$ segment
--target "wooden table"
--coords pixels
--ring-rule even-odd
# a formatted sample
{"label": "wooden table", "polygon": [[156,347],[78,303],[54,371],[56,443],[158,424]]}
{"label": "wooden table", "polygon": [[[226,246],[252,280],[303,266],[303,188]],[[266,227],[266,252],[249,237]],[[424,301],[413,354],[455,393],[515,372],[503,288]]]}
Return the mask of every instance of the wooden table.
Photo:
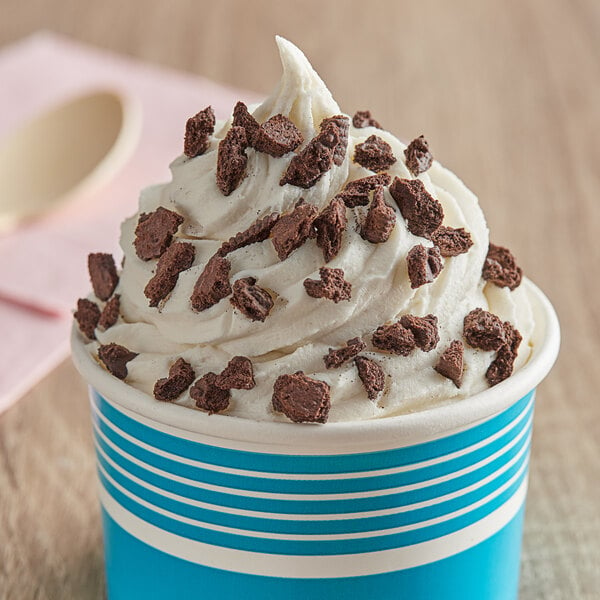
{"label": "wooden table", "polygon": [[[597,358],[600,354],[600,243],[600,4],[595,0],[513,0],[505,2],[466,1],[372,2],[307,0],[293,3],[272,0],[207,2],[143,0],[88,2],[73,0],[3,0],[0,22],[0,44],[8,43],[43,26],[97,45],[264,93],[276,83],[280,73],[273,37],[276,32],[290,38],[306,52],[346,112],[368,107],[387,128],[408,139],[425,132],[438,159],[457,172],[479,196],[495,240],[511,247],[525,269],[548,294],[557,308],[563,329],[563,347],[557,367],[540,388],[535,427],[521,585],[521,599],[592,599],[600,596],[600,411]],[[97,599],[103,596],[101,537],[89,419],[85,387],[68,361],[0,419],[0,599]]]}

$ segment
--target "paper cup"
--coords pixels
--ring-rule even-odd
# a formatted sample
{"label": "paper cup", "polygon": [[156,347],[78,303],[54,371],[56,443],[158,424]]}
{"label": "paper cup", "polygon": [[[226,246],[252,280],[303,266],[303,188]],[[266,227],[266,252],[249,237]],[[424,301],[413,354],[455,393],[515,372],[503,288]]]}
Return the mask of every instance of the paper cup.
{"label": "paper cup", "polygon": [[527,280],[536,322],[533,353],[527,364],[508,380],[473,397],[426,411],[378,420],[318,426],[259,422],[197,412],[176,405],[160,403],[106,374],[85,351],[77,333],[73,338],[74,361],[91,386],[91,402],[103,517],[108,599],[195,597],[261,599],[272,597],[307,600],[312,598],[485,600],[516,599],[535,388],[550,370],[559,349],[559,330],[556,316],[546,297]]}

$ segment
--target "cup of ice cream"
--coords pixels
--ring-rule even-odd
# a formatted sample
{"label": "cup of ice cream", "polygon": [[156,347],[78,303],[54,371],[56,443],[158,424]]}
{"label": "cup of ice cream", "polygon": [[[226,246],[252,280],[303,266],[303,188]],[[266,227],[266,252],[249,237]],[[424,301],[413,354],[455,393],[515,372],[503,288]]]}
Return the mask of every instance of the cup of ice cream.
{"label": "cup of ice cream", "polygon": [[345,115],[299,49],[278,37],[284,75],[272,95],[256,108],[238,102],[229,121],[217,123],[209,106],[186,123],[184,153],[171,164],[172,181],[142,191],[138,213],[123,223],[121,237],[124,260],[119,271],[112,256],[98,252],[87,258],[93,292],[77,304],[72,340],[74,363],[89,384],[103,519],[108,598],[179,598],[201,593],[217,598],[313,598],[516,599],[535,388],[549,372],[559,348],[557,316],[545,296],[521,271],[509,250],[492,242],[477,199],[456,176],[436,162],[423,135],[406,146],[381,126],[367,110]]}

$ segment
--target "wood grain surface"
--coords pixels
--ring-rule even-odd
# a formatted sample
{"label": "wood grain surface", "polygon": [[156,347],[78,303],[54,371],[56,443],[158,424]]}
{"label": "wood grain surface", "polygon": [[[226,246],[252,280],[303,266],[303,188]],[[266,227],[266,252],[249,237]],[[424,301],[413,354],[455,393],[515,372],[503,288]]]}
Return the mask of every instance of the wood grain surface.
{"label": "wood grain surface", "polygon": [[[1,0],[0,45],[44,27],[89,43],[267,94],[280,75],[273,35],[279,32],[303,48],[346,112],[369,107],[383,125],[406,140],[425,132],[436,157],[457,172],[479,196],[495,241],[511,247],[528,275],[546,291],[558,311],[563,331],[562,351],[555,369],[539,389],[521,579],[521,599],[575,600],[600,598],[600,414],[598,358],[600,348],[600,3],[596,0],[418,1],[256,1],[64,0]],[[103,597],[101,537],[86,389],[68,361],[0,419],[0,599],[99,599]]]}

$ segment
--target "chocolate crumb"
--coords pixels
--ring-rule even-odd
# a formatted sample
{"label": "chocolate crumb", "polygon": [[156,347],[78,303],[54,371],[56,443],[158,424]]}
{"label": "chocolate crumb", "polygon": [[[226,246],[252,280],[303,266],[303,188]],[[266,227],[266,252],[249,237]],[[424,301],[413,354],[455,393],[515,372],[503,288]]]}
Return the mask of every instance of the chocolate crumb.
{"label": "chocolate crumb", "polygon": [[406,161],[406,165],[408,169],[415,177],[429,169],[433,161],[433,157],[429,150],[429,146],[427,141],[422,134],[413,140],[404,151]]}
{"label": "chocolate crumb", "polygon": [[126,378],[128,374],[127,363],[139,355],[136,353],[132,352],[123,346],[113,343],[100,346],[98,350],[98,357],[112,375],[122,380]]}
{"label": "chocolate crumb", "polygon": [[106,301],[111,297],[118,283],[119,279],[116,269],[115,263],[112,255],[107,253],[92,253],[88,255],[88,269],[92,286],[95,294],[100,300]]}
{"label": "chocolate crumb", "polygon": [[222,389],[216,385],[218,377],[214,372],[208,372],[198,380],[190,389],[190,397],[195,401],[196,407],[206,411],[210,414],[218,413],[226,409],[229,405],[231,394],[229,390]]}
{"label": "chocolate crumb", "polygon": [[216,183],[223,195],[228,196],[239,186],[245,174],[247,162],[247,158],[245,150],[248,144],[245,129],[238,126],[232,126],[227,133],[225,137],[219,144],[218,151],[216,175]]}
{"label": "chocolate crumb", "polygon": [[344,279],[344,270],[336,268],[321,267],[319,271],[321,280],[308,279],[304,280],[304,286],[308,295],[315,298],[326,298],[332,300],[336,303],[343,300],[350,300],[351,296],[351,284]]}
{"label": "chocolate crumb", "polygon": [[352,121],[354,128],[364,128],[370,126],[381,129],[379,122],[372,118],[371,113],[368,109],[364,111],[357,111],[354,115]]}
{"label": "chocolate crumb", "polygon": [[388,240],[394,228],[396,221],[396,215],[394,209],[385,202],[384,197],[384,188],[380,185],[375,191],[365,219],[361,227],[360,234],[362,238],[372,243],[382,243]]}
{"label": "chocolate crumb", "polygon": [[366,206],[369,202],[369,193],[380,186],[389,186],[392,177],[386,173],[380,173],[380,174],[369,176],[349,182],[342,191],[337,194],[336,198],[341,198],[348,208],[353,208],[360,206]]}
{"label": "chocolate crumb", "polygon": [[402,326],[412,331],[417,346],[424,352],[428,352],[435,348],[439,342],[438,325],[438,320],[436,316],[429,314],[424,317],[419,317],[412,315],[403,315],[400,320]]}
{"label": "chocolate crumb", "polygon": [[279,213],[274,212],[266,216],[257,220],[247,229],[238,233],[222,244],[218,252],[218,256],[225,256],[231,252],[254,243],[261,242],[268,238],[272,229],[280,217]]}
{"label": "chocolate crumb", "polygon": [[443,268],[443,264],[440,252],[437,247],[425,247],[419,244],[411,248],[407,256],[408,275],[411,282],[411,288],[415,289],[425,284],[433,282]]}
{"label": "chocolate crumb", "polygon": [[430,238],[439,249],[442,257],[453,257],[467,252],[472,247],[473,243],[470,233],[463,228],[456,228],[441,226],[431,234]]}
{"label": "chocolate crumb", "polygon": [[385,383],[385,373],[381,366],[376,362],[363,356],[358,356],[355,358],[355,362],[358,372],[358,374],[367,392],[367,395],[370,400],[375,401],[380,392],[384,391]]}
{"label": "chocolate crumb", "polygon": [[399,320],[393,324],[380,326],[373,334],[372,338],[372,342],[375,347],[379,349],[403,356],[408,356],[417,346],[414,334],[411,330],[403,326]]}
{"label": "chocolate crumb", "polygon": [[256,279],[252,277],[237,279],[233,286],[233,295],[230,301],[233,306],[242,312],[245,316],[253,321],[259,321],[263,322],[269,314],[274,304],[273,299],[268,291],[256,285]]}
{"label": "chocolate crumb", "polygon": [[462,342],[458,340],[454,340],[444,351],[439,358],[434,368],[439,373],[453,382],[457,388],[461,388],[464,366],[464,346]]}
{"label": "chocolate crumb", "polygon": [[422,181],[418,179],[409,180],[396,177],[389,188],[390,193],[396,202],[407,223],[408,230],[415,235],[429,238],[442,223],[444,214],[441,204],[428,193]]}
{"label": "chocolate crumb", "polygon": [[101,313],[97,326],[102,330],[106,330],[113,326],[117,322],[120,312],[120,297],[117,293],[106,303]]}
{"label": "chocolate crumb", "polygon": [[508,378],[512,374],[519,347],[522,340],[522,334],[507,321],[503,323],[507,340],[506,344],[500,347],[495,358],[486,371],[486,378],[491,387]]}
{"label": "chocolate crumb", "polygon": [[184,151],[185,155],[191,158],[205,153],[210,144],[209,138],[214,133],[215,119],[215,115],[211,106],[209,106],[187,120],[184,143]]}
{"label": "chocolate crumb", "polygon": [[232,293],[232,289],[229,280],[229,276],[231,265],[229,260],[219,255],[215,255],[207,262],[195,285],[191,297],[191,302],[192,308],[196,311],[204,311]]}
{"label": "chocolate crumb", "polygon": [[349,124],[349,119],[342,115],[337,115],[323,119],[320,125],[320,129],[323,133],[329,124],[334,124],[337,128],[338,137],[337,141],[331,138],[333,146],[333,161],[336,166],[340,166],[343,162],[346,152],[348,140]]}
{"label": "chocolate crumb", "polygon": [[232,127],[241,127],[245,130],[246,136],[246,141],[249,146],[253,145],[255,137],[260,127],[258,122],[249,112],[246,105],[243,102],[239,101],[234,108],[233,115]]}
{"label": "chocolate crumb", "polygon": [[144,290],[144,294],[150,299],[149,306],[154,307],[162,300],[173,290],[178,280],[179,274],[192,266],[195,255],[195,247],[190,243],[182,242],[178,242],[171,245],[158,260],[155,274],[149,281]]}
{"label": "chocolate crumb", "polygon": [[142,213],[139,218],[135,231],[135,239],[133,243],[138,257],[145,261],[155,258],[159,258],[166,250],[171,243],[172,239],[178,228],[184,220],[182,216],[175,212],[169,210],[159,206],[157,210],[151,213]]}
{"label": "chocolate crumb", "polygon": [[87,299],[83,298],[77,301],[77,309],[74,314],[74,317],[78,324],[80,331],[86,335],[86,337],[92,340],[96,338],[95,333],[96,328],[101,315],[100,310],[96,303]]}
{"label": "chocolate crumb", "polygon": [[386,170],[397,161],[393,154],[391,146],[381,138],[375,135],[370,135],[363,143],[356,145],[355,152],[353,160],[365,168],[375,172],[380,172]]}
{"label": "chocolate crumb", "polygon": [[272,400],[273,409],[278,412],[282,412],[291,420],[296,423],[307,422],[326,423],[330,408],[330,391],[329,386],[326,382],[313,379],[305,375],[301,370],[293,374],[286,374],[279,376],[275,382]]}
{"label": "chocolate crumb", "polygon": [[491,282],[500,287],[507,287],[512,291],[520,285],[522,278],[522,269],[517,266],[515,259],[511,252],[507,248],[495,245],[490,242],[487,256],[484,262],[482,274],[484,279]]}
{"label": "chocolate crumb", "polygon": [[313,237],[315,233],[313,223],[318,214],[318,210],[316,206],[299,201],[292,212],[281,216],[271,229],[271,240],[280,260],[286,260],[291,253],[302,245],[309,237]]}
{"label": "chocolate crumb", "polygon": [[463,328],[463,336],[470,346],[487,351],[498,350],[507,343],[507,331],[499,317],[491,313],[480,308],[476,308],[467,314],[464,319]]}
{"label": "chocolate crumb", "polygon": [[336,196],[314,221],[314,226],[316,230],[316,245],[322,249],[324,259],[326,263],[333,259],[339,252],[341,247],[343,234],[347,226],[346,208],[344,202]]}
{"label": "chocolate crumb", "polygon": [[359,338],[357,337],[351,339],[346,342],[346,346],[337,349],[329,348],[328,354],[323,357],[324,362],[327,369],[338,368],[347,361],[355,357],[366,348],[366,344]]}
{"label": "chocolate crumb", "polygon": [[296,149],[303,141],[303,137],[301,133],[290,119],[280,114],[278,114],[269,119],[259,127],[252,141],[252,145],[256,150],[270,155],[274,157],[280,157]]}
{"label": "chocolate crumb", "polygon": [[241,389],[248,390],[255,387],[255,382],[253,374],[253,367],[251,361],[246,357],[240,356],[236,356],[231,359],[226,367],[216,378],[215,384],[222,389]]}
{"label": "chocolate crumb", "polygon": [[180,357],[169,369],[168,377],[157,380],[153,389],[154,396],[158,401],[171,402],[177,399],[193,382],[195,378],[195,374],[191,364]]}

